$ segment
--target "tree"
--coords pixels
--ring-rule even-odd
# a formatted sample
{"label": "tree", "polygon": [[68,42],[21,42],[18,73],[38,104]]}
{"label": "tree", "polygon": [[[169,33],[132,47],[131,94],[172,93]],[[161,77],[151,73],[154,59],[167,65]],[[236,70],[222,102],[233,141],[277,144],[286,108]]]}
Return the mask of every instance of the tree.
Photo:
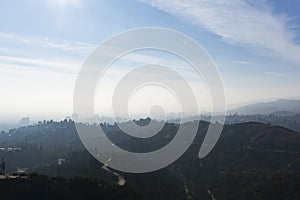
{"label": "tree", "polygon": [[6,166],[5,160],[6,159],[2,158],[1,166],[2,170],[2,173],[5,174]]}

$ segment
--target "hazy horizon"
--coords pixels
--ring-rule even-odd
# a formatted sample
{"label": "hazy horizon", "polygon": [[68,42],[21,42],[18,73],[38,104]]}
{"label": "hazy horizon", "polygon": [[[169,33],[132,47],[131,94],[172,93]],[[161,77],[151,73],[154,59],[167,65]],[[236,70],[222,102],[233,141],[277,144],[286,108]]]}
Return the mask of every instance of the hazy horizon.
{"label": "hazy horizon", "polygon": [[[300,88],[299,80],[300,70],[300,32],[299,27],[295,26],[300,20],[297,10],[299,2],[255,1],[251,3],[242,0],[234,2],[221,1],[217,2],[199,1],[143,0],[126,2],[114,1],[48,0],[31,3],[11,1],[2,3],[0,15],[0,87],[1,91],[0,122],[18,120],[26,115],[34,119],[61,119],[73,112],[73,97],[74,85],[81,66],[92,51],[106,39],[121,32],[143,27],[159,27],[171,29],[181,32],[191,37],[204,48],[218,67],[219,72],[223,80],[226,97],[226,104],[228,108],[245,104],[249,102],[259,102],[274,99],[281,99],[298,96],[297,92]],[[116,85],[122,76],[129,70],[139,65],[152,63],[171,66],[187,80],[195,93],[200,112],[211,112],[210,94],[200,76],[196,77],[191,66],[177,57],[168,53],[151,50],[143,50],[126,55],[113,64],[98,87],[95,96],[96,101],[95,108],[96,113],[107,116],[111,115],[111,98]],[[151,107],[159,104],[164,105],[167,113],[180,112],[176,100],[169,92],[157,87],[152,86],[136,92],[129,103],[129,110],[132,116],[146,116],[150,111]],[[221,14],[226,15],[229,21],[222,18]]]}

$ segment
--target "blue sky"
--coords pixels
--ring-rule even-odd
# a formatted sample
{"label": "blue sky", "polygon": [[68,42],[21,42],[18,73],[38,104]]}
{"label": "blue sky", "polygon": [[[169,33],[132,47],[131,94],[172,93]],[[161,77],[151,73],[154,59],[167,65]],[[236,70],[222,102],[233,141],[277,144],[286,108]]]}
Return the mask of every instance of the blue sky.
{"label": "blue sky", "polygon": [[[173,29],[184,33],[192,37],[204,47],[218,66],[223,79],[229,106],[255,101],[261,101],[271,99],[299,97],[300,85],[299,77],[300,73],[300,2],[296,0],[277,1],[273,0],[220,0],[215,2],[208,0],[103,0],[26,0],[22,1],[12,0],[1,2],[0,11],[0,76],[1,120],[16,119],[25,116],[32,116],[36,118],[61,118],[72,113],[72,98],[74,83],[81,65],[89,54],[94,50],[96,46],[109,37],[118,33],[135,28],[148,27],[160,27]],[[149,57],[158,56],[152,52],[143,52],[138,58],[141,63],[149,61]],[[209,110],[209,106],[203,105],[202,110]]]}

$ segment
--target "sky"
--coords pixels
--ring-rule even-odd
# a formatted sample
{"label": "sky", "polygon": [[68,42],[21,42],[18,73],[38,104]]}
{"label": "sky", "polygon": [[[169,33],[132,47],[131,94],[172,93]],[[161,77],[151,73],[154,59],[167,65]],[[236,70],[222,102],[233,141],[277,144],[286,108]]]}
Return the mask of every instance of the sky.
{"label": "sky", "polygon": [[[205,49],[216,64],[222,77],[226,95],[226,102],[229,108],[249,102],[255,102],[285,98],[299,98],[300,84],[300,2],[296,0],[279,1],[275,0],[220,0],[216,1],[206,0],[121,0],[26,0],[22,1],[13,0],[9,1],[1,1],[0,14],[0,122],[15,121],[24,116],[30,116],[33,120],[50,119],[61,119],[73,113],[73,94],[75,81],[81,66],[88,56],[100,44],[108,38],[119,33],[136,28],[151,27],[167,28],[181,32],[191,37]],[[123,74],[135,64],[155,63],[171,65],[189,81],[197,96],[200,111],[210,111],[211,107],[209,97],[209,93],[202,80],[191,76],[190,66],[175,57],[161,52],[149,51],[143,51],[128,55],[116,62],[102,82],[104,87],[99,87],[95,110],[101,115],[111,115],[110,99],[115,86]],[[165,105],[168,112],[178,112],[179,108],[174,97],[160,88],[154,87],[146,87],[144,91],[138,91],[129,106],[133,116],[147,115],[152,105],[160,103]],[[145,105],[145,99],[152,99],[149,104]]]}

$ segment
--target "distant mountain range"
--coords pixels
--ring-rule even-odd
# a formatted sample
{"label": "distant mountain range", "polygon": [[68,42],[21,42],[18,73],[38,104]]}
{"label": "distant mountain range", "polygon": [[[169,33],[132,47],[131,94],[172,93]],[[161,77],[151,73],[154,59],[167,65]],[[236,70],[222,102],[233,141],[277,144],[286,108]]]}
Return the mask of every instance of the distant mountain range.
{"label": "distant mountain range", "polygon": [[244,106],[243,106],[229,110],[228,113],[231,114],[237,113],[240,114],[252,115],[256,114],[267,115],[272,114],[280,116],[288,116],[300,113],[300,100],[282,99],[278,100],[269,102],[257,103]]}

